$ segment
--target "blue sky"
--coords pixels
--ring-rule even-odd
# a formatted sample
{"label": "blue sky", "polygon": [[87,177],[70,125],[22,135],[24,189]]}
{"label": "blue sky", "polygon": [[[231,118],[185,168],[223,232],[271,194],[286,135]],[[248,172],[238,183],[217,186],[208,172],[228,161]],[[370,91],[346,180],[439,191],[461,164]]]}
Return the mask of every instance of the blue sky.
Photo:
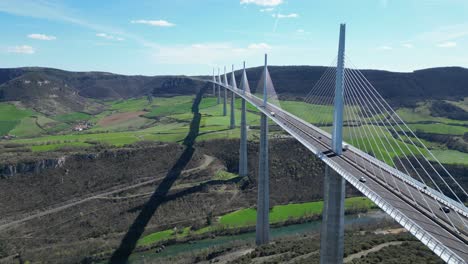
{"label": "blue sky", "polygon": [[126,74],[159,75],[168,74],[210,74],[213,67],[235,64],[237,69],[245,59],[248,67],[261,65],[263,53],[268,52],[270,65],[330,65],[336,56],[338,41],[339,23],[347,23],[347,36],[346,51],[348,60],[356,67],[401,71],[410,71],[423,68],[442,66],[468,66],[468,1],[464,0],[251,0],[78,0],[0,0],[0,19],[2,35],[0,42],[0,67],[40,66],[79,71],[105,71]]}

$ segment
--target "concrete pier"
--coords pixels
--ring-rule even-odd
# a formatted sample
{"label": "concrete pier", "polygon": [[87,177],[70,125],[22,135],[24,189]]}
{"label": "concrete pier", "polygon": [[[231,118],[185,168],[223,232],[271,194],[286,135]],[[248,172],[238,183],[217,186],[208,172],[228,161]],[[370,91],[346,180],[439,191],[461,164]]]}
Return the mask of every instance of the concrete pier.
{"label": "concrete pier", "polygon": [[[224,90],[223,103],[223,116],[227,116],[227,88],[222,89]],[[228,85],[226,73],[226,67],[224,67],[224,79],[223,83],[226,87]]]}
{"label": "concrete pier", "polygon": [[324,186],[324,205],[322,222],[321,233],[320,262],[322,264],[330,264],[343,263],[344,245],[344,209],[345,187],[345,179],[342,177],[332,169],[326,165],[325,169]]}
{"label": "concrete pier", "polygon": [[[221,91],[220,87],[221,89],[220,85],[217,85],[217,104],[220,104],[221,100],[221,92],[220,89]],[[218,67],[218,77],[217,82],[220,83],[221,83],[220,70]]]}
{"label": "concrete pier", "polygon": [[[233,92],[231,92],[230,112],[230,129],[234,129],[235,127],[235,93]],[[231,85],[233,88],[237,88],[237,86],[234,73],[234,65],[232,65],[231,81]]]}
{"label": "concrete pier", "polygon": [[[248,175],[248,170],[247,147],[247,133],[246,110],[246,101],[242,97],[241,102],[241,109],[240,132],[240,140],[239,163],[239,176],[244,177]],[[242,78],[240,88],[242,89],[242,93],[245,94],[246,86],[248,85],[247,80],[247,76],[245,70],[245,61],[244,66]]]}
{"label": "concrete pier", "polygon": [[[259,245],[265,244],[269,242],[269,168],[268,145],[268,117],[262,113],[260,123],[260,139],[259,162],[258,188],[257,211],[256,234],[256,244]],[[267,103],[267,79],[265,75],[264,77],[263,91],[264,89],[263,97],[264,107]],[[265,74],[267,73],[267,56],[265,53]]]}
{"label": "concrete pier", "polygon": [[260,143],[259,164],[258,187],[257,211],[256,234],[256,244],[259,245],[265,244],[269,242],[269,170],[268,147],[268,119],[265,114],[261,114],[261,120]]}

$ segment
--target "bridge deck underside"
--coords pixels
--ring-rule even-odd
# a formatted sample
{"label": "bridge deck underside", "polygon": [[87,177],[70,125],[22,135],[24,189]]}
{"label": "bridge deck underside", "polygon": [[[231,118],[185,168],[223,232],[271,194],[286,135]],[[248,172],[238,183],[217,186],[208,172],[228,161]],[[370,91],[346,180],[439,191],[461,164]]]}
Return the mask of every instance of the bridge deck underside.
{"label": "bridge deck underside", "polygon": [[[450,220],[456,226],[461,230],[465,227],[463,222],[468,220],[464,216],[462,221],[455,213],[445,215],[440,209],[440,204],[432,197],[422,192],[413,186],[406,184],[399,178],[393,175],[389,171],[382,169],[374,163],[370,162],[363,158],[361,154],[353,152],[351,149],[344,151],[343,156],[335,156],[331,150],[331,139],[327,135],[285,111],[271,105],[264,108],[263,103],[260,99],[250,94],[242,94],[241,90],[227,87],[254,105],[261,111],[267,114],[274,121],[278,124],[289,129],[294,132],[296,139],[311,145],[317,150],[317,155],[323,153],[329,159],[358,180],[363,177],[367,180],[365,184],[367,187],[408,218],[417,224],[422,229],[436,239],[442,244],[466,262],[468,262],[468,246],[466,243],[466,234],[455,234],[450,226]],[[418,203],[416,204],[410,200],[411,195],[418,199]],[[430,215],[431,210],[436,214],[438,219],[434,219]],[[269,113],[275,112],[274,117]],[[424,196],[425,200],[421,198]]]}

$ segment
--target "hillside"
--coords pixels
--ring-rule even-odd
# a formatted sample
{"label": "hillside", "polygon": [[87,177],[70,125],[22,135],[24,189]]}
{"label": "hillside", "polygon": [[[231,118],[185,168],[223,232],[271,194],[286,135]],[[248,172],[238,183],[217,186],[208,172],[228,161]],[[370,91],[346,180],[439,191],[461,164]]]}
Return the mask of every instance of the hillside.
{"label": "hillside", "polygon": [[[131,76],[100,72],[72,72],[48,68],[14,68],[10,69],[0,69],[0,101],[20,101],[40,112],[51,102],[64,111],[82,111],[86,109],[87,99],[123,99],[142,96],[151,93],[156,96],[193,94],[198,87],[193,80],[184,76]],[[363,73],[381,94],[395,106],[412,105],[418,101],[443,99],[458,100],[468,96],[468,69],[457,67],[445,67],[420,70],[408,73],[404,73],[375,70],[362,70]],[[327,68],[320,66],[270,66],[269,69],[277,92],[284,96],[302,97],[307,94]],[[255,91],[262,71],[261,67],[247,69],[251,90]],[[236,75],[238,83],[241,78],[241,72],[237,70]]]}
{"label": "hillside", "polygon": [[141,76],[129,76],[100,72],[71,72],[48,68],[17,68],[13,69],[0,69],[0,101],[19,101],[26,107],[47,115],[55,115],[79,111],[91,113],[100,106],[93,99],[100,99],[111,100],[132,98],[150,94],[161,96],[188,94],[193,94],[198,87],[194,81],[184,76],[157,76],[153,77]]}
{"label": "hillside", "polygon": [[[457,67],[445,67],[441,68],[435,68],[425,69],[407,73],[394,72],[377,70],[361,70],[365,76],[381,94],[382,96],[395,106],[408,105],[414,105],[415,102],[427,100],[449,99],[450,100],[463,100],[463,98],[468,96],[468,69]],[[277,93],[282,95],[305,96],[311,89],[319,79],[327,68],[320,66],[270,66],[269,71]],[[259,81],[263,67],[256,67],[247,70],[251,91],[255,90]],[[236,75],[238,82],[241,77],[241,72],[237,70]]]}

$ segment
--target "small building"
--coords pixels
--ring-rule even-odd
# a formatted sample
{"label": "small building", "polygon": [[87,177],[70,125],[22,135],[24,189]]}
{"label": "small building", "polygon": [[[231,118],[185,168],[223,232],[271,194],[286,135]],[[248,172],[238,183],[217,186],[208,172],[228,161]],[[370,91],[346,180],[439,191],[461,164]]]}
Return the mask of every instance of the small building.
{"label": "small building", "polygon": [[81,122],[77,124],[73,127],[73,131],[83,131],[91,128],[92,126],[92,124],[88,122]]}

